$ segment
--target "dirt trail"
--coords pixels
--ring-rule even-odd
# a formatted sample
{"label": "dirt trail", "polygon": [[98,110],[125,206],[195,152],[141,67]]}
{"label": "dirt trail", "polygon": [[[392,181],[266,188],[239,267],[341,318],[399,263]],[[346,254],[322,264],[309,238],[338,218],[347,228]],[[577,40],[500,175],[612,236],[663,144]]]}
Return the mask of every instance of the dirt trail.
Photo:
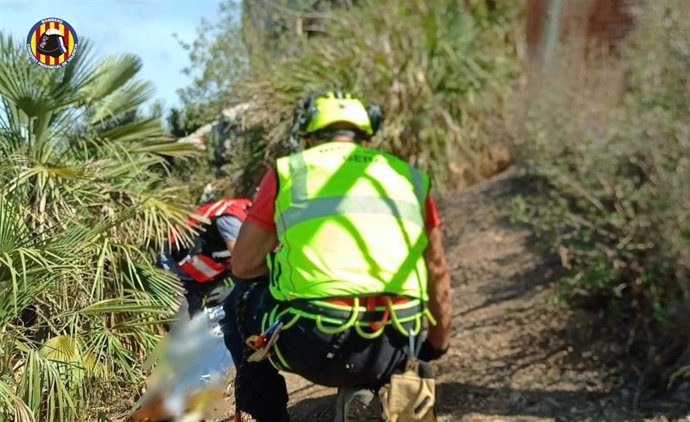
{"label": "dirt trail", "polygon": [[[516,193],[531,189],[531,184],[512,170],[492,180],[476,186],[460,194],[447,195],[438,201],[442,218],[448,262],[452,272],[455,298],[454,333],[451,349],[447,356],[434,364],[437,376],[437,410],[440,421],[658,421],[681,420],[678,406],[657,404],[654,409],[647,408],[647,416],[629,409],[636,386],[622,383],[616,375],[623,363],[620,347],[603,339],[610,336],[601,320],[596,316],[567,311],[552,304],[551,282],[558,276],[558,262],[544,258],[532,251],[535,241],[527,229],[508,224],[496,211]],[[335,390],[314,385],[295,376],[287,375],[291,401],[290,413],[293,421],[326,422],[332,421]]]}

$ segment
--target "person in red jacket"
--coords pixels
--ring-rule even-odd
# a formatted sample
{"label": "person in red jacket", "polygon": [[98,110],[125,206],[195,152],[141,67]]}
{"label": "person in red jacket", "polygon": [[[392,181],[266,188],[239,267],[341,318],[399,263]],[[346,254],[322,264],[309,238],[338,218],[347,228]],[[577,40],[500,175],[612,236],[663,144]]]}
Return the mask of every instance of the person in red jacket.
{"label": "person in red jacket", "polygon": [[230,292],[225,284],[229,284],[232,251],[241,226],[247,216],[248,209],[251,205],[251,200],[242,198],[224,198],[220,200],[202,204],[187,221],[188,227],[198,227],[201,223],[194,216],[203,216],[211,222],[200,225],[202,230],[191,245],[184,245],[172,232],[169,240],[156,265],[174,274],[182,281],[186,292],[177,316],[182,317],[186,312],[191,316],[203,308],[205,304],[216,305],[221,303]]}

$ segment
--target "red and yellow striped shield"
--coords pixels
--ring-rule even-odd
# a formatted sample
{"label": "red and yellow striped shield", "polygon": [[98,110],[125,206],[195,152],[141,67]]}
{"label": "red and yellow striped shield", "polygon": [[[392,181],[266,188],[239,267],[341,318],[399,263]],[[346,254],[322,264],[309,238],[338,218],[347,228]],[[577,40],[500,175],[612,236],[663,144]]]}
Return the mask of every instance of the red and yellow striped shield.
{"label": "red and yellow striped shield", "polygon": [[33,61],[45,68],[54,69],[65,66],[76,55],[78,44],[78,38],[76,33],[72,26],[67,22],[58,18],[46,18],[36,23],[27,36],[27,51]]}

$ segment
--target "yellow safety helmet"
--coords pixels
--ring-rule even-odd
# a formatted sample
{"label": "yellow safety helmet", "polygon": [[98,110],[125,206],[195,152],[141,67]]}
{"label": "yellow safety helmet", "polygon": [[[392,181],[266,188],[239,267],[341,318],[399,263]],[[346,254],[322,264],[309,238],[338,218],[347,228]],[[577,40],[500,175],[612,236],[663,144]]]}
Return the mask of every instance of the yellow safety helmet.
{"label": "yellow safety helmet", "polygon": [[303,135],[315,132],[336,123],[348,123],[355,127],[368,136],[374,135],[378,129],[383,116],[380,106],[372,104],[367,105],[360,99],[347,92],[339,91],[331,91],[318,95],[313,95],[301,103],[298,112],[302,116],[296,116],[299,123],[299,130]]}

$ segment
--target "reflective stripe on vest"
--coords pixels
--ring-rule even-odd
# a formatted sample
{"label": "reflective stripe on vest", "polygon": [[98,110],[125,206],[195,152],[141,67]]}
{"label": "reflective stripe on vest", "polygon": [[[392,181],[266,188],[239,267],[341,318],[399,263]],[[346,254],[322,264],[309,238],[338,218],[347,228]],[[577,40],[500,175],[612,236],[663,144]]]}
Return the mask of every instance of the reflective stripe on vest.
{"label": "reflective stripe on vest", "polygon": [[[290,173],[292,177],[291,181],[292,185],[291,191],[293,203],[300,202],[307,199],[307,171],[306,173],[307,165],[303,154],[295,154],[288,157],[289,163]],[[424,178],[427,176],[410,164],[406,164],[411,176],[411,180],[418,203],[423,203],[426,198],[426,188]]]}
{"label": "reflective stripe on vest", "polygon": [[230,251],[226,249],[226,250],[214,252],[212,252],[212,258],[217,259],[225,259],[231,257],[231,253]]}
{"label": "reflective stripe on vest", "polygon": [[424,174],[412,166],[407,164],[417,201],[403,201],[371,196],[333,196],[321,198],[313,198],[307,202],[307,188],[306,182],[307,173],[305,160],[303,154],[295,154],[288,157],[292,184],[291,191],[293,206],[284,212],[281,219],[276,222],[278,234],[294,225],[310,219],[336,215],[353,214],[379,214],[392,215],[409,221],[424,227],[423,217],[419,212],[420,204],[425,201],[426,191],[424,184]]}
{"label": "reflective stripe on vest", "polygon": [[202,255],[192,255],[194,256],[187,255],[179,264],[179,266],[196,281],[201,283],[209,281],[228,269],[226,265],[221,264],[206,256]]}
{"label": "reflective stripe on vest", "polygon": [[426,298],[427,275],[423,255],[427,242],[424,220],[425,203],[429,187],[429,177],[396,157],[354,144],[344,143],[327,143],[277,160],[278,190],[276,197],[274,219],[280,244],[279,250],[269,258],[268,264],[271,270],[271,292],[277,300],[309,299],[378,294],[386,294]]}
{"label": "reflective stripe on vest", "polygon": [[278,234],[295,225],[311,219],[337,215],[354,214],[376,214],[389,215],[409,221],[423,228],[424,222],[419,210],[420,206],[418,202],[398,201],[387,198],[364,196],[339,196],[333,197],[317,198],[294,205],[282,214],[282,218],[277,221],[277,228]]}

